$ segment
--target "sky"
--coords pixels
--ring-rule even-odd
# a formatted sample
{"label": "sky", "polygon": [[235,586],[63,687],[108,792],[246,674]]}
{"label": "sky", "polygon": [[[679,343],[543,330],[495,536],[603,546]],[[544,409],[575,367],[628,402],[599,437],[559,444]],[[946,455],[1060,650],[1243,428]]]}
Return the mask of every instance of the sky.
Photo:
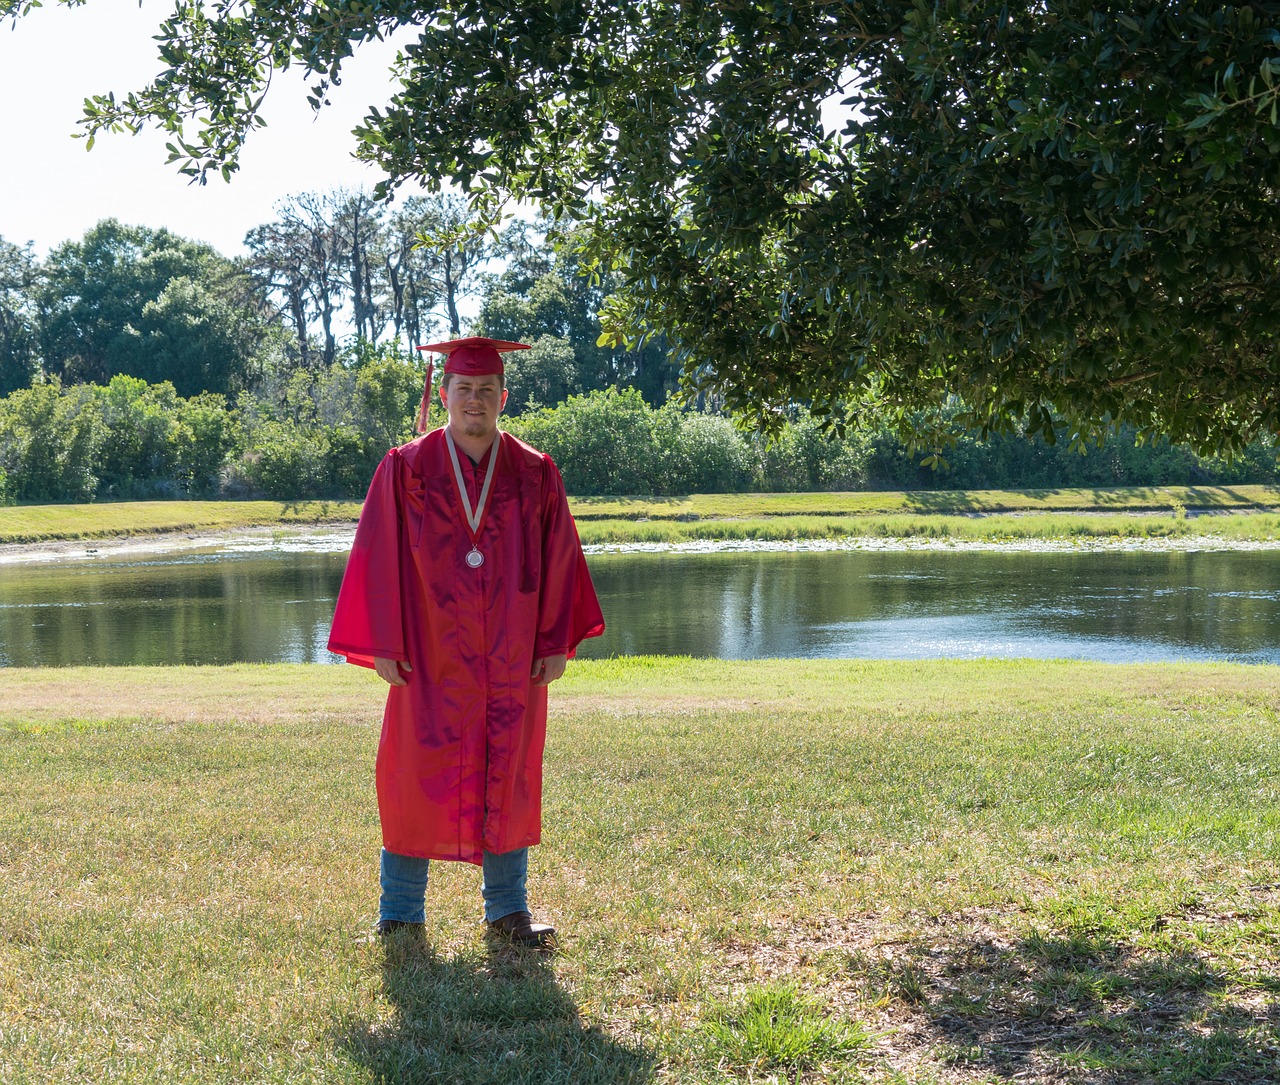
{"label": "sky", "polygon": [[384,105],[395,89],[387,70],[397,50],[390,42],[361,46],[344,70],[343,85],[330,94],[331,105],[314,115],[305,99],[305,80],[293,71],[276,77],[264,111],[269,126],[251,135],[230,184],[215,176],[206,186],[194,185],[167,163],[162,133],[101,134],[91,152],[74,136],[85,96],[139,89],[161,68],[152,35],[172,10],[172,0],[86,0],[86,7],[71,9],[47,0],[46,6],[21,19],[15,29],[0,23],[0,238],[21,245],[32,241],[39,257],[64,240],[77,239],[100,219],[114,217],[126,223],[168,228],[181,235],[209,242],[226,255],[240,254],[246,230],[272,218],[275,203],[288,195],[344,187],[374,187],[380,172],[350,157],[356,143],[350,133],[371,104]]}

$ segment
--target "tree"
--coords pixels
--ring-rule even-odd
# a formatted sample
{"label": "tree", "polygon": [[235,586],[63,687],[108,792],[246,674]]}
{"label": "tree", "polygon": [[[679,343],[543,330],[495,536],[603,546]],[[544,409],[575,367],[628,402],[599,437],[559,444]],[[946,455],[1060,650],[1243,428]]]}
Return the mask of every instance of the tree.
{"label": "tree", "polygon": [[[665,345],[659,339],[629,349],[617,344],[602,344],[599,313],[611,289],[620,285],[610,273],[591,275],[580,267],[572,245],[564,245],[548,260],[546,243],[536,244],[532,232],[539,227],[544,235],[555,227],[550,224],[516,222],[504,232],[502,243],[508,262],[502,274],[491,281],[474,329],[476,333],[506,339],[553,337],[572,345],[574,369],[566,391],[589,391],[622,384],[638,388],[652,406],[662,405],[674,384],[675,371],[666,358]],[[563,394],[553,399],[542,398],[549,390],[545,381],[537,397],[541,403],[557,403]]]}
{"label": "tree", "polygon": [[[684,364],[686,381],[769,425],[785,403],[808,400],[820,418],[875,396],[907,420],[963,397],[973,426],[1085,437],[1120,419],[1205,449],[1237,447],[1256,433],[1280,431],[1280,361],[1273,314],[1279,310],[1280,69],[1275,5],[1184,0],[1124,7],[1074,0],[868,0],[744,0],[615,4],[599,0],[444,0],[428,8],[402,0],[356,9],[343,5],[251,0],[226,8],[186,5],[160,29],[165,70],[141,92],[87,102],[89,133],[157,122],[169,132],[181,168],[197,176],[233,170],[274,68],[297,64],[313,75],[318,106],[359,43],[412,24],[421,31],[396,64],[402,89],[357,131],[361,155],[384,168],[389,188],[408,178],[452,179],[488,206],[514,196],[585,221],[583,259],[624,279],[605,316],[621,336],[664,333]],[[843,118],[831,125],[820,107],[829,99],[843,103]]]}
{"label": "tree", "polygon": [[[251,230],[246,241],[255,255],[261,247],[264,269],[281,273],[282,291],[289,300],[292,313],[294,306],[291,291],[300,289],[304,302],[301,312],[304,322],[311,313],[320,321],[323,365],[332,365],[337,353],[334,323],[350,283],[347,273],[347,263],[338,223],[342,202],[341,197],[330,194],[304,193],[279,202],[277,206],[278,222]],[[303,350],[304,366],[310,355]]]}
{"label": "tree", "polygon": [[171,381],[179,395],[188,396],[204,391],[223,393],[241,388],[254,374],[257,356],[274,332],[255,291],[237,267],[206,244],[181,238],[163,229],[128,226],[110,218],[90,229],[81,241],[67,241],[53,250],[45,263],[40,288],[42,354],[46,370],[68,382],[106,382],[115,374],[128,374],[152,383]]}
{"label": "tree", "polygon": [[429,199],[420,199],[416,205],[419,214],[416,246],[424,250],[425,259],[420,264],[421,274],[443,303],[450,336],[455,339],[462,334],[457,302],[476,291],[479,284],[479,272],[498,252],[482,218],[478,220],[465,200],[455,195],[442,194]]}
{"label": "tree", "polygon": [[357,337],[371,343],[377,341],[387,320],[382,274],[385,264],[383,253],[385,234],[383,223],[384,205],[374,201],[366,191],[341,191],[336,194],[337,207],[336,224],[339,249],[344,253],[351,302],[352,318]]}
{"label": "tree", "polygon": [[397,339],[403,332],[409,351],[423,343],[423,335],[430,312],[440,301],[439,289],[431,274],[432,255],[421,243],[420,236],[434,220],[430,201],[422,197],[410,197],[391,215],[384,253],[384,262],[392,309],[392,319]]}
{"label": "tree", "polygon": [[0,397],[29,384],[38,367],[38,352],[35,291],[38,269],[30,243],[22,248],[0,237]]}

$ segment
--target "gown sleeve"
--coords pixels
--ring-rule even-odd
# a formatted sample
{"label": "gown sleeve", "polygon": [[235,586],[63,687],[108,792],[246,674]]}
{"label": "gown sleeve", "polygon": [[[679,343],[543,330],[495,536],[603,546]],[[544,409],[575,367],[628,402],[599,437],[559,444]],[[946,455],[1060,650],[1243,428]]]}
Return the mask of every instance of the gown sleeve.
{"label": "gown sleeve", "polygon": [[538,630],[534,650],[534,658],[560,654],[572,656],[582,640],[601,635],[606,627],[568,503],[560,472],[547,456],[544,461],[542,524],[542,580],[540,593]]}
{"label": "gown sleeve", "polygon": [[347,656],[348,662],[372,668],[374,656],[403,661],[407,660],[403,627],[400,568],[401,537],[400,480],[402,459],[398,450],[392,449],[377,468],[364,503],[338,597],[328,643],[329,651]]}

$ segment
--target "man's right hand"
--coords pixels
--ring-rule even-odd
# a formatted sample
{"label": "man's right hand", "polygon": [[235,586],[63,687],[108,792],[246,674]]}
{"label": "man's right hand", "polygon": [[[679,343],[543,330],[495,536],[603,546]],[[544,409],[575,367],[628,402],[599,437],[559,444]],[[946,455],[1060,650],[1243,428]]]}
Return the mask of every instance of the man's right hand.
{"label": "man's right hand", "polygon": [[395,686],[407,686],[406,674],[411,673],[413,667],[407,662],[398,661],[374,656],[374,668],[377,674],[389,684]]}

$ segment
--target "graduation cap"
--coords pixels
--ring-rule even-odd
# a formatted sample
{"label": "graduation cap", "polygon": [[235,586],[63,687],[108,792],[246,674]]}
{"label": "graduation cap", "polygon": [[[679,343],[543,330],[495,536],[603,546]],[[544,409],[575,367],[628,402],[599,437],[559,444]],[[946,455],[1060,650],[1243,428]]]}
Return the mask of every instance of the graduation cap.
{"label": "graduation cap", "polygon": [[[472,376],[503,375],[504,369],[501,354],[507,351],[530,349],[530,345],[521,343],[482,337],[468,337],[442,343],[420,346],[415,349],[443,353],[447,356],[443,372]],[[430,400],[434,363],[429,363],[417,423],[417,433],[425,432],[427,416]]]}

